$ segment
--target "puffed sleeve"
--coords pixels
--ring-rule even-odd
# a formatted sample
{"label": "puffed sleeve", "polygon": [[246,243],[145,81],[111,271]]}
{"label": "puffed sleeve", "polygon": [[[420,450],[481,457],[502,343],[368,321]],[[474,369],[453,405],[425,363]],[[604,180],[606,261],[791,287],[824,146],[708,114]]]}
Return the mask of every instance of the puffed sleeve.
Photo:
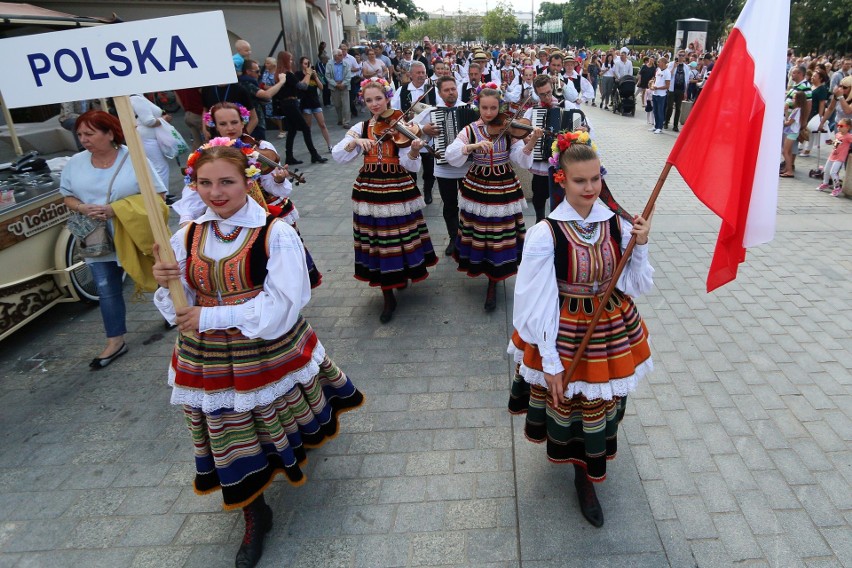
{"label": "puffed sleeve", "polygon": [[[617,287],[626,294],[636,297],[649,292],[653,289],[653,278],[654,270],[648,260],[648,244],[642,245],[636,244],[633,249],[632,253],[617,283]],[[628,221],[620,218],[621,228],[621,251],[625,250],[630,239],[632,226]]]}
{"label": "puffed sleeve", "polygon": [[537,345],[543,360],[543,371],[552,374],[556,374],[564,370],[556,348],[556,342],[559,326],[559,298],[554,263],[554,245],[550,227],[545,220],[535,225],[526,235],[523,251],[523,259],[519,267],[515,284],[513,318],[513,326],[523,340],[529,343]]}
{"label": "puffed sleeve", "polygon": [[277,183],[272,172],[260,177],[260,185],[266,192],[277,197],[282,197],[287,198],[292,194],[293,187],[289,179],[285,179],[282,183]]}
{"label": "puffed sleeve", "polygon": [[185,185],[182,191],[181,199],[172,205],[173,210],[178,214],[180,218],[179,222],[181,225],[193,221],[202,215],[206,211],[206,206],[198,193],[192,187]]}
{"label": "puffed sleeve", "polygon": [[420,153],[418,152],[416,158],[412,159],[410,156],[410,148],[399,148],[400,153],[399,157],[400,165],[410,172],[419,172],[422,162]]}
{"label": "puffed sleeve", "polygon": [[361,152],[361,147],[356,145],[353,150],[348,151],[344,148],[349,142],[360,138],[360,133],[363,132],[363,122],[359,122],[349,129],[344,137],[332,148],[332,158],[339,163],[348,163],[357,157]]}
{"label": "puffed sleeve", "polygon": [[594,101],[595,97],[595,92],[593,86],[587,79],[583,78],[581,80],[581,92],[582,96],[585,101]]}
{"label": "puffed sleeve", "polygon": [[463,153],[464,146],[470,143],[468,133],[468,129],[464,128],[457,136],[455,140],[447,147],[444,153],[446,159],[451,166],[458,167],[464,165],[468,159],[468,155]]}
{"label": "puffed sleeve", "polygon": [[524,150],[525,144],[523,139],[513,140],[510,153],[510,160],[521,168],[524,169],[528,169],[532,167],[533,161],[533,156],[531,151],[528,155]]}
{"label": "puffed sleeve", "polygon": [[262,292],[250,300],[242,304],[202,308],[199,328],[201,332],[213,329],[237,328],[249,338],[275,339],[289,331],[297,321],[300,311],[310,299],[310,283],[305,262],[304,248],[296,231],[284,222],[276,221],[270,226],[268,269]]}
{"label": "puffed sleeve", "polygon": [[[181,275],[181,281],[187,300],[189,306],[195,305],[195,291],[187,285],[185,278],[186,268],[187,253],[184,245],[186,237],[186,228],[184,227],[176,232],[171,238],[170,242],[180,269]],[[166,321],[173,325],[175,324],[176,314],[174,305],[171,298],[169,289],[160,287],[155,291],[153,299],[155,306],[160,312]]]}

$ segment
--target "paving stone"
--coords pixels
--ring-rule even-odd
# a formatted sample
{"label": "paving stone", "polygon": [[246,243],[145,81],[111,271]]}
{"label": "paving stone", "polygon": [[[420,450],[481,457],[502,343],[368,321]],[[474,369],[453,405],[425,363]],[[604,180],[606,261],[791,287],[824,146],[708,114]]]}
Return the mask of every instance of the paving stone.
{"label": "paving stone", "polygon": [[214,544],[226,544],[229,540],[230,534],[237,522],[238,514],[232,512],[212,514],[196,514],[188,515],[174,544],[181,545]]}
{"label": "paving stone", "polygon": [[717,533],[710,516],[702,501],[690,496],[677,496],[672,498],[677,517],[688,539],[713,539],[718,537]]}
{"label": "paving stone", "polygon": [[463,532],[437,532],[433,533],[414,534],[412,538],[412,549],[410,565],[415,566],[431,566],[459,564],[465,562],[466,558],[465,549],[465,537]]}
{"label": "paving stone", "polygon": [[720,535],[720,539],[733,562],[740,562],[750,559],[760,559],[763,555],[761,550],[752,534],[746,521],[741,513],[733,513],[714,514],[713,519],[716,529]]}

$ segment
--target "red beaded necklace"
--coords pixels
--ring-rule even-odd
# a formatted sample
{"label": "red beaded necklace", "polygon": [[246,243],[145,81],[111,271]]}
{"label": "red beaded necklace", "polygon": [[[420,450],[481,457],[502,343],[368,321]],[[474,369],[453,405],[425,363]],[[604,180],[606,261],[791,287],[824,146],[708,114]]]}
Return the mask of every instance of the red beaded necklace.
{"label": "red beaded necklace", "polygon": [[213,226],[214,234],[217,240],[221,242],[226,243],[233,242],[239,235],[242,229],[242,226],[238,226],[229,233],[223,233],[220,229],[217,221],[214,220],[212,224]]}

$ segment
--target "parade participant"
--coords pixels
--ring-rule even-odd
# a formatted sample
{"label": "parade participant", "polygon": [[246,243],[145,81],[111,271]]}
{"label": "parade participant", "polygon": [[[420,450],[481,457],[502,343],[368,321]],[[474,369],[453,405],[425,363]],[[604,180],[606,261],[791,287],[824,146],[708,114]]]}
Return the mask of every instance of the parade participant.
{"label": "parade participant", "polygon": [[[286,221],[298,232],[297,223],[300,215],[290,197],[293,188],[288,167],[285,164],[283,168],[275,168],[265,174],[261,174],[258,179],[258,185],[267,208],[272,215]],[[205,125],[216,131],[219,137],[225,137],[233,140],[242,139],[249,115],[248,109],[233,103],[218,103],[203,117]],[[204,213],[206,206],[190,179],[186,179],[181,199],[172,207],[179,216],[179,221],[181,225],[194,221]],[[322,281],[322,275],[318,270],[311,255],[306,249],[306,260],[312,287],[318,287]],[[255,140],[258,150],[277,152],[272,144],[264,140]],[[275,158],[276,163],[281,158]]]}
{"label": "parade participant", "polygon": [[[138,182],[119,121],[116,117],[100,110],[91,110],[79,115],[75,125],[75,131],[80,142],[85,149],[71,157],[61,174],[60,191],[68,210],[99,224],[105,224],[110,235],[114,235],[115,202],[140,193]],[[129,351],[124,338],[126,332],[126,309],[123,296],[123,272],[116,251],[93,257],[86,257],[84,251],[84,259],[91,272],[97,289],[101,314],[107,338],[106,347],[88,364],[92,370],[99,370]],[[153,190],[164,196],[167,190],[149,162]]]}
{"label": "parade participant", "polygon": [[575,69],[575,57],[573,52],[569,51],[564,58],[565,62],[566,70],[564,74],[565,82],[565,89],[563,95],[566,109],[579,109],[584,102],[593,101],[595,96],[592,84]]}
{"label": "parade participant", "polygon": [[496,308],[496,283],[515,274],[521,255],[525,230],[523,213],[526,203],[521,187],[510,162],[528,170],[532,164],[532,150],[543,131],[536,127],[526,143],[519,139],[513,139],[495,124],[502,102],[502,94],[492,82],[479,89],[475,100],[480,112],[480,119],[465,128],[446,150],[446,159],[453,166],[462,166],[473,154],[473,163],[463,181],[459,198],[459,229],[453,257],[459,264],[458,269],[472,277],[485,275],[488,280],[484,309],[491,312]]}
{"label": "parade participant", "polygon": [[524,67],[521,77],[521,80],[514,83],[512,88],[507,92],[505,97],[507,102],[512,103],[520,103],[526,99],[529,94],[531,96],[528,107],[539,103],[539,98],[535,91],[534,85],[535,71],[532,67]]}
{"label": "parade participant", "polygon": [[[515,330],[508,348],[517,365],[508,408],[513,415],[527,412],[525,436],[535,443],[547,442],[547,457],[552,462],[574,464],[574,482],[583,516],[595,527],[603,526],[604,516],[592,482],[602,482],[606,476],[606,461],[616,458],[617,428],[625,413],[627,396],[653,368],[646,327],[631,298],[651,291],[653,270],[648,261],[648,236],[651,222],[637,215],[631,222],[617,215],[597,200],[602,188],[601,165],[588,133],[571,133],[558,136],[560,170],[555,177],[565,190],[565,200],[544,220],[531,229],[527,236],[515,286],[513,322]],[[636,245],[615,290],[607,304],[592,341],[565,387],[563,379],[571,361],[632,234],[636,236]]]}
{"label": "parade participant", "polygon": [[[459,166],[436,162],[435,169],[435,175],[443,204],[442,214],[446,225],[449,238],[449,243],[445,250],[445,256],[451,256],[455,250],[455,241],[458,230],[458,195],[461,188],[461,184],[470,166],[470,162],[466,161],[463,165]],[[440,77],[437,82],[438,95],[439,99],[437,108],[452,108],[468,106],[458,98],[458,91],[454,77]],[[430,122],[431,108],[421,112],[414,121],[422,126],[424,133],[433,138],[442,134],[444,125]]]}
{"label": "parade participant", "polygon": [[[383,290],[384,304],[380,317],[382,324],[390,321],[397,306],[394,290],[405,288],[409,281],[416,282],[428,277],[427,267],[438,263],[422,212],[424,202],[409,172],[415,172],[420,167],[422,140],[414,140],[408,149],[399,148],[390,134],[380,140],[374,131],[394,92],[388,82],[379,78],[362,82],[361,89],[365,103],[372,116],[371,120],[355,124],[333,149],[332,156],[338,163],[347,163],[363,152],[364,162],[355,181],[352,192],[355,259],[355,278]],[[425,69],[419,68],[425,76]]]}
{"label": "parade participant", "polygon": [[550,64],[547,50],[543,49],[538,49],[538,55],[539,59],[535,63],[536,75],[547,74]]}
{"label": "parade participant", "polygon": [[[550,185],[550,164],[546,158],[539,161],[533,160],[529,171],[533,174],[531,187],[533,196],[532,200],[537,223],[545,218],[545,207],[551,192]],[[553,95],[553,84],[551,78],[546,75],[538,75],[533,82],[536,95],[539,101],[536,107],[549,109],[559,107],[558,102]],[[524,118],[531,119],[533,112],[532,108],[526,111]],[[561,201],[551,200],[552,205],[551,210]]]}
{"label": "parade participant", "polygon": [[460,99],[465,103],[469,103],[471,102],[476,91],[481,86],[481,74],[482,68],[480,64],[475,62],[469,64],[468,71],[468,80],[460,85]]}
{"label": "parade participant", "polygon": [[278,53],[276,74],[280,76],[282,73],[286,75],[283,86],[273,98],[274,113],[282,117],[287,130],[286,145],[286,165],[296,165],[304,162],[295,158],[293,154],[296,132],[302,132],[305,143],[311,156],[311,163],[324,163],[328,160],[320,155],[313,144],[311,130],[305,121],[299,109],[300,82],[296,78],[292,65],[292,54],[284,51]]}
{"label": "parade participant", "polygon": [[[306,480],[302,469],[306,448],[318,447],[338,433],[338,414],[362,405],[363,396],[325,353],[325,349],[300,313],[311,297],[301,240],[290,226],[271,216],[247,194],[260,172],[253,149],[238,140],[217,137],[197,150],[189,176],[207,207],[205,214],[170,238],[177,263],[164,263],[155,247],[154,277],[160,285],[153,301],[164,317],[180,329],[169,371],[172,404],[181,406],[195,446],[195,493],[203,494],[221,490],[224,510],[243,509],[245,532],[236,559],[237,568],[253,568],[262,556],[264,539],[272,524],[273,511],[265,502],[264,491],[280,473],[293,485],[302,485]],[[189,306],[176,309],[167,286],[170,280],[181,279]]]}
{"label": "parade participant", "polygon": [[480,80],[483,82],[495,81],[497,72],[493,61],[483,50],[479,49],[474,52],[473,61],[480,66]]}
{"label": "parade participant", "polygon": [[553,95],[561,106],[565,99],[565,80],[563,75],[564,71],[563,55],[559,52],[556,52],[550,55],[549,60],[548,76],[550,77],[553,83]]}
{"label": "parade participant", "polygon": [[[433,85],[427,81],[427,73],[426,68],[420,61],[415,61],[411,66],[409,74],[411,79],[408,84],[400,86],[396,91],[391,102],[391,108],[407,112],[413,103],[417,101],[426,93],[426,98],[421,102],[434,107],[437,101],[437,94],[434,89],[429,90]],[[432,192],[435,181],[434,174],[434,157],[423,149],[421,156],[423,171],[423,195],[426,205],[431,204],[433,200]],[[416,169],[411,174],[416,186],[417,182]]]}

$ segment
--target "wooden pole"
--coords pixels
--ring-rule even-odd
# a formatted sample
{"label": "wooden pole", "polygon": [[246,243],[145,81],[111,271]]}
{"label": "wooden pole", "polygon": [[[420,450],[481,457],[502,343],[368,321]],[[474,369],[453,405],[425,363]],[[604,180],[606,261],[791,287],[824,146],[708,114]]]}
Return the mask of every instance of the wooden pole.
{"label": "wooden pole", "polygon": [[[154,190],[147,158],[137,131],[135,115],[128,96],[118,96],[113,99],[127,144],[135,174],[143,197],[148,218],[155,241],[160,247],[160,258],[167,263],[175,263],[176,261],[170,242],[170,232],[163,218],[161,211],[161,198]],[[178,279],[169,281],[169,291],[175,308],[187,307],[187,302],[181,281]]]}
{"label": "wooden pole", "polygon": [[[611,280],[604,293],[585,334],[573,357],[571,365],[563,377],[563,389],[566,388],[585,352],[606,305],[615,289],[617,282],[625,267],[635,246],[636,238],[634,234],[630,240],[615,270]],[[648,219],[652,212],[656,201],[673,164],[666,163],[650,196],[641,217]]]}
{"label": "wooden pole", "polygon": [[2,110],[9,132],[13,148],[17,156],[22,156],[23,154],[22,148],[14,126],[14,122],[1,92],[0,95],[0,106],[2,106]]}

